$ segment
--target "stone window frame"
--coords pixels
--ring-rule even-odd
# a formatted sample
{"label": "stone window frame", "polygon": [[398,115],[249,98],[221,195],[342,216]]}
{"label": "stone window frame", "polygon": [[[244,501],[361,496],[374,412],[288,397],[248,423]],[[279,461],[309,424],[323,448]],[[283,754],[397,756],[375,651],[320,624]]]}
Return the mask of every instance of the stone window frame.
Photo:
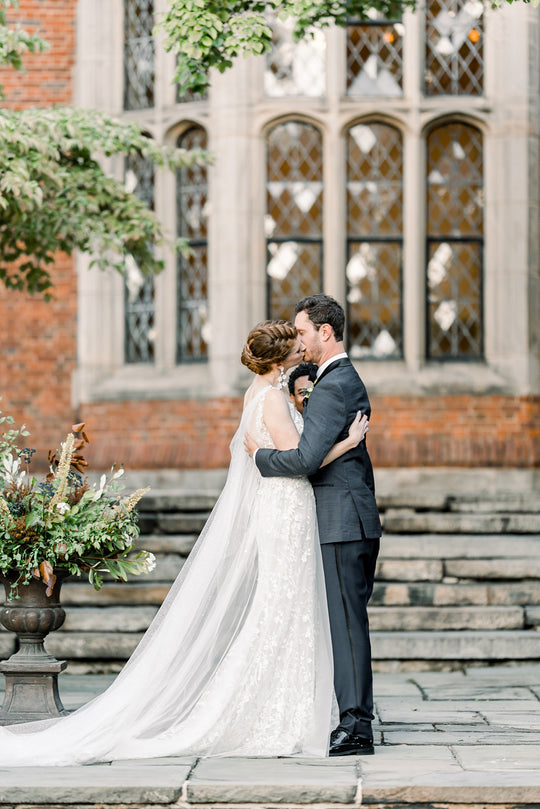
{"label": "stone window frame", "polygon": [[[182,127],[193,122],[205,127],[216,159],[210,173],[212,218],[209,236],[210,296],[221,302],[211,313],[212,328],[221,338],[212,345],[208,364],[176,367],[174,350],[175,256],[165,255],[166,271],[157,278],[157,306],[169,328],[171,339],[158,336],[156,367],[128,368],[122,362],[122,283],[119,277],[87,270],[88,259],[80,255],[78,368],[73,381],[73,401],[80,402],[150,398],[214,398],[221,395],[239,395],[249,377],[237,359],[248,328],[266,316],[264,212],[265,208],[265,131],[280,121],[299,117],[319,127],[323,134],[325,217],[324,227],[325,291],[344,301],[345,231],[344,220],[344,134],[353,123],[384,120],[402,131],[404,154],[404,240],[403,263],[404,351],[403,360],[361,361],[357,365],[372,392],[415,394],[444,389],[472,391],[526,389],[529,371],[524,348],[517,362],[498,327],[498,316],[516,287],[505,273],[511,259],[504,241],[498,241],[496,222],[509,208],[496,186],[505,127],[494,104],[506,79],[490,29],[502,35],[512,10],[514,33],[526,31],[526,9],[519,15],[512,8],[486,13],[485,97],[424,97],[422,93],[422,59],[423,14],[404,14],[406,30],[404,96],[396,99],[350,99],[346,94],[344,30],[328,28],[328,77],[326,98],[265,98],[263,86],[264,56],[258,62],[242,60],[230,71],[213,79],[215,89],[205,101],[175,103],[175,86],[169,83],[174,71],[174,56],[158,49],[156,94],[159,113],[149,110],[145,119],[139,114],[123,113],[126,120],[137,120],[157,141],[174,144]],[[485,294],[485,363],[431,363],[426,361],[424,287],[425,253],[425,139],[428,128],[444,116],[467,121],[484,133],[486,195]],[[118,52],[122,40],[120,0],[79,0],[78,15],[86,35],[78,57],[79,65],[93,65],[92,82],[84,81],[84,71],[76,80],[76,104],[100,107],[114,115],[122,114],[122,80]],[[174,178],[158,174],[156,209],[172,233],[174,229]],[[234,223],[227,208],[233,179],[241,199],[249,200]],[[239,117],[225,102],[228,93],[247,99]],[[230,159],[240,153],[246,171],[240,177]],[[515,310],[523,320],[526,302],[520,291]],[[506,97],[510,96],[516,78],[513,73],[507,81]],[[525,345],[526,325],[519,334],[520,345]],[[235,249],[224,256],[223,241]],[[523,271],[525,258],[521,258],[516,273]],[[109,167],[119,177],[121,165]],[[524,142],[513,136],[517,148]],[[527,67],[520,64],[521,77]]]}

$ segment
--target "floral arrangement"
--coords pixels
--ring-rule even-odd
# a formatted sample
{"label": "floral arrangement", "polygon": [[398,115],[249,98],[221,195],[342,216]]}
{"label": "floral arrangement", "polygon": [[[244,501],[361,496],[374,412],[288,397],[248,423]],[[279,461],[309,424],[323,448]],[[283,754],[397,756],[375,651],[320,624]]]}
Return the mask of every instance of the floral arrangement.
{"label": "floral arrangement", "polygon": [[[0,572],[17,571],[20,575],[12,587],[29,582],[32,577],[45,581],[49,595],[56,581],[55,568],[62,568],[77,576],[86,575],[97,591],[102,586],[104,573],[117,580],[127,580],[127,576],[150,572],[155,565],[154,555],[144,550],[133,551],[133,545],[140,532],[135,507],[148,488],[139,489],[124,498],[119,492],[123,486],[118,482],[125,470],[113,467],[109,475],[102,475],[100,481],[91,486],[82,474],[88,465],[80,451],[89,441],[82,423],[73,426],[59,452],[49,452],[49,473],[42,481],[30,476],[29,469],[35,450],[30,448],[17,449],[17,443],[29,434],[24,427],[7,431],[0,435]],[[11,416],[2,416],[0,410],[0,424],[14,424]]]}

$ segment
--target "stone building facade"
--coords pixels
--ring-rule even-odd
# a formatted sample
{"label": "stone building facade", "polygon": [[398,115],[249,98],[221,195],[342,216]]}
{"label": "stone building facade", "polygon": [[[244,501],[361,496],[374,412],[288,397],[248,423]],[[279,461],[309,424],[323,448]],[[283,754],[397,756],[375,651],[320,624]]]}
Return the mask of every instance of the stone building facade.
{"label": "stone building facade", "polygon": [[107,167],[153,206],[172,234],[187,238],[193,250],[187,259],[164,250],[165,272],[145,282],[136,266],[126,265],[126,278],[89,269],[87,256],[57,257],[55,302],[46,304],[17,293],[0,290],[2,408],[28,424],[37,445],[54,446],[70,421],[85,421],[92,436],[91,462],[100,469],[118,460],[133,468],[223,468],[249,376],[238,359],[248,328],[265,317],[290,317],[296,299],[322,290],[342,300],[347,310],[347,346],[370,392],[373,409],[369,448],[377,466],[538,467],[540,460],[540,9],[520,2],[495,11],[476,0],[436,0],[398,20],[351,21],[345,29],[329,28],[295,46],[287,26],[276,23],[274,48],[270,56],[240,61],[227,73],[213,75],[207,96],[179,98],[173,79],[175,63],[151,29],[166,0],[21,0],[20,19],[40,22],[51,52],[28,59],[28,73],[5,77],[8,105],[72,103],[138,122],[161,144],[208,147],[214,158],[211,166],[155,176],[141,160]]}

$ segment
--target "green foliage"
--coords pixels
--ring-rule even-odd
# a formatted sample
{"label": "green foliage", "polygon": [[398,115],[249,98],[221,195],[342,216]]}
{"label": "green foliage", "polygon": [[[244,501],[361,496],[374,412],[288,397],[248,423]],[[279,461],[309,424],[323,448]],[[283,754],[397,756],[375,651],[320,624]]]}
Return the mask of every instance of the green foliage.
{"label": "green foliage", "polygon": [[[7,25],[7,12],[10,7],[17,9],[19,5],[18,0],[0,0],[0,65],[12,67],[17,70],[23,70],[23,57],[28,53],[42,52],[48,49],[48,44],[37,33],[31,34],[20,26],[14,28]],[[3,87],[0,83],[0,98],[4,98]]]}
{"label": "green foliage", "polygon": [[[350,19],[359,20],[368,19],[368,11],[375,9],[386,19],[399,19],[407,8],[415,9],[418,0],[266,0],[169,0],[169,9],[160,24],[166,35],[166,48],[178,52],[176,80],[182,91],[204,92],[209,83],[208,70],[213,67],[223,72],[232,65],[232,60],[239,55],[258,55],[271,49],[272,35],[268,15],[277,15],[283,19],[291,16],[295,21],[294,36],[298,40],[310,34],[313,30],[334,23],[343,27]],[[495,7],[522,0],[492,0],[492,6]],[[540,0],[531,0],[532,5],[540,5]]]}
{"label": "green foliage", "polygon": [[163,264],[155,255],[154,247],[167,239],[158,219],[135,194],[126,192],[124,183],[111,177],[103,170],[98,158],[120,155],[141,154],[158,168],[171,169],[207,159],[203,152],[161,147],[144,135],[136,125],[119,122],[100,112],[61,107],[47,110],[33,109],[18,111],[0,110],[0,280],[6,287],[45,294],[47,299],[52,285],[49,268],[58,249],[70,255],[75,248],[90,253],[94,264],[103,269],[111,267],[123,273],[127,256],[131,255],[143,274],[161,271]]}
{"label": "green foliage", "polygon": [[[140,489],[127,496],[121,496],[119,479],[123,473],[123,469],[101,476],[100,482],[90,487],[79,471],[87,465],[79,451],[87,440],[83,424],[75,425],[62,446],[60,457],[50,452],[51,471],[42,482],[28,474],[34,449],[16,449],[17,438],[28,434],[24,429],[5,432],[0,441],[0,570],[4,573],[16,570],[19,576],[13,588],[34,578],[43,579],[51,592],[55,581],[54,569],[62,568],[77,576],[86,575],[97,590],[102,586],[105,573],[117,580],[126,580],[128,576],[149,572],[155,566],[154,555],[144,550],[132,551],[140,532],[135,506],[148,489]],[[3,416],[0,423],[12,423],[12,418]],[[84,438],[75,438],[74,433],[81,433]]]}
{"label": "green foliage", "polygon": [[343,26],[348,18],[365,19],[369,8],[376,8],[389,18],[399,17],[405,7],[415,5],[416,0],[351,0],[345,2],[336,0],[271,0],[264,2],[259,0],[170,0],[169,9],[160,24],[166,35],[165,47],[169,50],[175,50],[178,54],[176,80],[179,84],[181,93],[191,88],[194,92],[203,92],[209,83],[208,71],[212,66],[223,72],[232,65],[232,60],[239,55],[247,56],[258,55],[271,49],[272,33],[269,20],[272,15],[278,15],[282,18],[293,17],[296,22],[294,34],[297,39],[304,37],[315,26],[321,27],[334,22]]}

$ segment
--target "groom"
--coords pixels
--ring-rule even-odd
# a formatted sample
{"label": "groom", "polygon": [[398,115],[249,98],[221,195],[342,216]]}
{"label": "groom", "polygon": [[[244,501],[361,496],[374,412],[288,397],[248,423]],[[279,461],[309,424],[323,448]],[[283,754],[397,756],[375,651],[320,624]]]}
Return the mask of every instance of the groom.
{"label": "groom", "polygon": [[334,756],[374,753],[371,723],[373,716],[373,699],[371,655],[367,606],[372,590],[381,529],[374,493],[373,470],[364,439],[356,448],[321,469],[320,464],[332,446],[347,436],[349,427],[359,410],[369,418],[371,410],[366,389],[343,348],[344,311],[337,301],[327,295],[315,295],[303,299],[295,307],[295,325],[304,347],[304,359],[318,364],[317,379],[311,395],[304,405],[304,429],[297,449],[282,451],[259,448],[255,454],[256,465],[264,477],[308,475],[314,489],[325,577],[334,659],[334,685],[340,712],[340,724],[331,734],[329,755]]}

